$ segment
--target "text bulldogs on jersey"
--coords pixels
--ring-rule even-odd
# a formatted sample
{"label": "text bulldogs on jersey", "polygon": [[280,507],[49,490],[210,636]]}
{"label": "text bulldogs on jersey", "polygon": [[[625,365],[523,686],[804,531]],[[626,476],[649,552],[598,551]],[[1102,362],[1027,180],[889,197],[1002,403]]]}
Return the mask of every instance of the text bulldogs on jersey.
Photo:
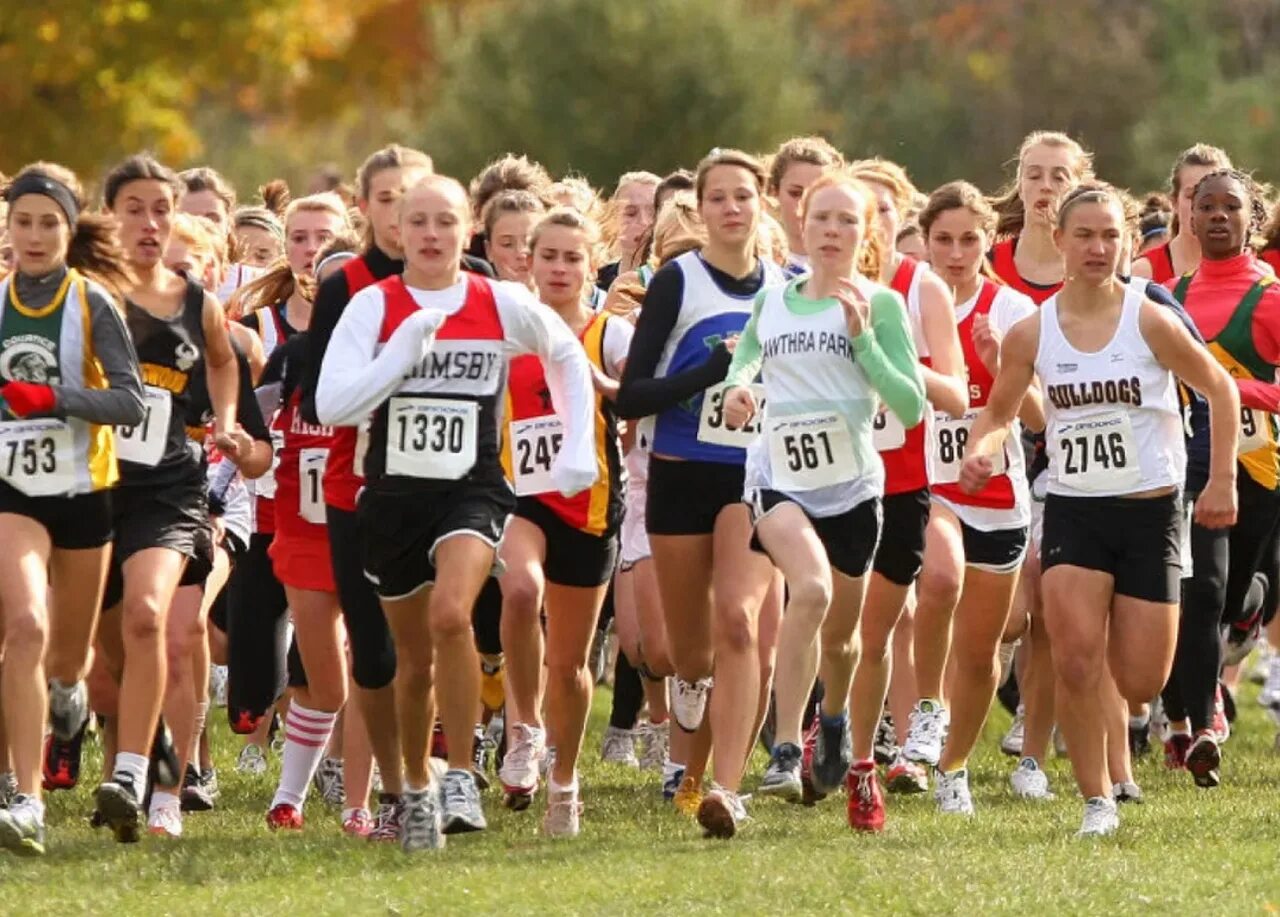
{"label": "text bulldogs on jersey", "polygon": [[1136,376],[1125,379],[1112,379],[1088,382],[1055,384],[1047,387],[1047,392],[1053,405],[1060,410],[1097,404],[1124,404],[1136,407],[1142,406],[1141,380]]}

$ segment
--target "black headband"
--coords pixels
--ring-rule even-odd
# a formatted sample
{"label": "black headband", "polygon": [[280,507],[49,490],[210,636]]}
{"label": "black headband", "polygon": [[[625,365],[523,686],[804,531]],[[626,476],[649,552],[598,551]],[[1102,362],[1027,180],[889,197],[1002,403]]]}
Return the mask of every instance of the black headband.
{"label": "black headband", "polygon": [[20,176],[11,183],[6,192],[5,198],[11,205],[22,196],[29,194],[37,194],[45,196],[57,203],[64,212],[70,225],[74,228],[80,211],[75,196],[69,187],[57,180],[43,175],[30,173]]}

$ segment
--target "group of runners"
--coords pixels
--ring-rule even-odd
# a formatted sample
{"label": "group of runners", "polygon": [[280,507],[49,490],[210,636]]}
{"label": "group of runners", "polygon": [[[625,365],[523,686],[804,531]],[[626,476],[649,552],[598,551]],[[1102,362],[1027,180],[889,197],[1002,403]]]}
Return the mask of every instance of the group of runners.
{"label": "group of runners", "polygon": [[[990,196],[961,180],[921,193],[898,163],[848,159],[821,137],[795,137],[765,156],[715,148],[690,171],[625,173],[608,196],[515,154],[495,159],[468,186],[436,172],[428,154],[392,144],[369,155],[349,186],[294,199],[275,181],[248,207],[212,168],[176,172],[144,153],[113,166],[92,202],[71,170],[46,161],[23,166],[4,186],[6,268],[0,284],[0,772],[0,845],[24,855],[46,850],[44,793],[77,787],[86,733],[96,732],[104,753],[91,816],[120,842],[183,834],[184,814],[220,804],[208,730],[210,705],[225,704],[243,779],[262,779],[274,747],[282,760],[266,826],[301,831],[310,788],[340,809],[342,832],[417,852],[486,826],[484,792],[516,811],[537,802],[547,836],[578,836],[589,796],[578,780],[595,677],[592,651],[608,618],[619,648],[604,760],[655,769],[654,790],[713,837],[732,838],[747,820],[744,789],[810,806],[843,789],[850,828],[882,831],[888,793],[933,792],[942,813],[974,815],[968,764],[998,693],[1016,717],[1000,747],[1014,759],[1009,791],[1029,801],[1053,798],[1044,764],[1053,737],[1071,759],[1087,837],[1115,831],[1119,803],[1142,801],[1131,760],[1162,741],[1166,763],[1206,789],[1219,785],[1240,663],[1260,646],[1263,702],[1280,707],[1280,668],[1266,637],[1279,602],[1280,220],[1263,187],[1214,146],[1194,145],[1174,161],[1168,191],[1141,202],[1094,176],[1090,153],[1064,133],[1035,132],[1018,149],[1009,185]],[[750,765],[758,741],[770,751],[763,771]]]}

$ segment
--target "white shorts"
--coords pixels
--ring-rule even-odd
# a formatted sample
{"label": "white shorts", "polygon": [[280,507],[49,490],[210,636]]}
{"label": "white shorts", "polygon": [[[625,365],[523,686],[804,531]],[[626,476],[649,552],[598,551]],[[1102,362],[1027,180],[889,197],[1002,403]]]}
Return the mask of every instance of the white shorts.
{"label": "white shorts", "polygon": [[652,555],[646,525],[647,475],[650,453],[636,446],[627,454],[624,460],[627,476],[624,499],[624,513],[620,531],[620,564],[623,571]]}

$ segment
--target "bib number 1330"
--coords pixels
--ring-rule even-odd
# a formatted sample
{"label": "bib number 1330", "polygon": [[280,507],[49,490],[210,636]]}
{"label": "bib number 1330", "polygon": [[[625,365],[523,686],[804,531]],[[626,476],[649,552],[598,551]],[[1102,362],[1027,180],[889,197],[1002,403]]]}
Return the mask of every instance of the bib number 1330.
{"label": "bib number 1330", "polygon": [[474,402],[399,396],[392,399],[389,408],[387,433],[386,468],[388,474],[429,479],[458,480],[471,471],[476,461],[478,417],[478,405]]}

